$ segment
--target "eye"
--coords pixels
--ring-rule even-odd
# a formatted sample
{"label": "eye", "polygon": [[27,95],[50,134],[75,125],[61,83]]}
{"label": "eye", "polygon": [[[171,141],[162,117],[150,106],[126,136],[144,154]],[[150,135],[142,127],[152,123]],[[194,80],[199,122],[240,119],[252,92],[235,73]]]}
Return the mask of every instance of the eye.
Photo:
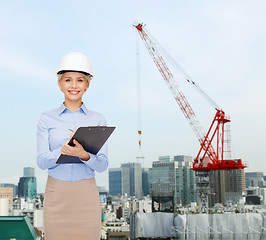
{"label": "eye", "polygon": [[78,79],[78,82],[84,82],[84,79]]}
{"label": "eye", "polygon": [[65,82],[70,82],[70,79],[65,79]]}

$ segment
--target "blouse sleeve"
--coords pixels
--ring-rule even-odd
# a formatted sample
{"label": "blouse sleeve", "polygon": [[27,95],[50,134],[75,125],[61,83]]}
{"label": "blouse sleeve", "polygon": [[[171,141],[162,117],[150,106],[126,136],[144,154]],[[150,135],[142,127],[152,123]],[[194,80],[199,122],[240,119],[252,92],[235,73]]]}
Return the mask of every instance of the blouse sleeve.
{"label": "blouse sleeve", "polygon": [[56,162],[59,157],[61,153],[61,147],[51,151],[49,145],[48,132],[48,128],[45,120],[45,116],[46,115],[42,114],[39,119],[37,126],[37,163],[39,167],[43,170],[57,166]]}

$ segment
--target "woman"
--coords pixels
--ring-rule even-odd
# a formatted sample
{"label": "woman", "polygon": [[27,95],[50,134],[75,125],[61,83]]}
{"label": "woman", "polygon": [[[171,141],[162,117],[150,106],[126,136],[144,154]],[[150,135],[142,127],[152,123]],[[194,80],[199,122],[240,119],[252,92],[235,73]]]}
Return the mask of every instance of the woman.
{"label": "woman", "polygon": [[[86,152],[78,142],[74,141],[75,147],[68,146],[68,143],[73,133],[78,127],[87,126],[106,126],[105,118],[101,114],[88,110],[82,101],[82,97],[88,88],[93,74],[89,60],[85,55],[77,52],[73,52],[64,56],[59,65],[57,73],[58,77],[58,85],[64,95],[65,101],[59,108],[41,114],[38,122],[37,131],[37,164],[43,170],[48,169],[48,176],[44,199],[44,226],[45,238],[48,240],[100,240],[101,222],[100,217],[101,213],[98,189],[94,178],[95,174],[94,171],[101,172],[107,169],[108,164],[107,151],[107,147],[105,144],[97,155]],[[55,164],[61,154],[69,155],[79,157],[82,163],[68,164]]]}

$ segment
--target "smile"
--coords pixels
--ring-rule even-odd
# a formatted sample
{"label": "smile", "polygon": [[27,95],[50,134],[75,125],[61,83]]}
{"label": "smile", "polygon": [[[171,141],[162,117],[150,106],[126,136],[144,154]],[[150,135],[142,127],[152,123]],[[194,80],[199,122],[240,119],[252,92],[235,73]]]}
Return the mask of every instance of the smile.
{"label": "smile", "polygon": [[74,90],[69,90],[68,92],[73,95],[77,95],[79,92],[80,91]]}

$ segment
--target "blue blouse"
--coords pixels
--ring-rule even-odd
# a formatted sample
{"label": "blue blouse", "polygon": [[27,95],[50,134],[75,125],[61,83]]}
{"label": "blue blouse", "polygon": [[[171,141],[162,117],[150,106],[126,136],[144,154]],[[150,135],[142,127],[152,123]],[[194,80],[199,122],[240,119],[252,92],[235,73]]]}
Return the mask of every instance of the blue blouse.
{"label": "blue blouse", "polygon": [[94,171],[101,172],[105,171],[108,167],[107,146],[106,142],[96,156],[90,153],[90,159],[87,161],[83,161],[82,165],[78,163],[74,164],[55,164],[60,155],[62,145],[70,139],[71,132],[69,129],[75,130],[79,127],[92,126],[107,126],[104,116],[96,112],[88,110],[84,104],[74,112],[72,112],[62,104],[59,108],[45,112],[40,115],[37,127],[37,165],[43,170],[48,169],[48,175],[58,180],[72,182],[90,178],[95,176]]}

